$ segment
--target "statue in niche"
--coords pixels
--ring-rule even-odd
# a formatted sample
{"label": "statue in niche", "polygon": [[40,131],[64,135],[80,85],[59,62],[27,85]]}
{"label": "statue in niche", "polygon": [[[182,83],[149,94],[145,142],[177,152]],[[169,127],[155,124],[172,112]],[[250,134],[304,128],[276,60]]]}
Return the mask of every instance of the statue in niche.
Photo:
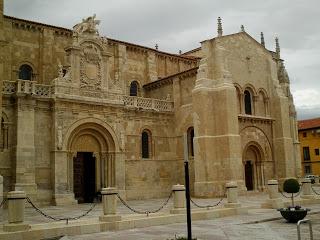
{"label": "statue in niche", "polygon": [[95,20],[96,16],[96,14],[93,14],[95,15],[89,17],[85,19],[82,19],[82,22],[77,24],[73,27],[73,32],[77,34],[81,34],[85,33],[94,34],[98,35],[98,31],[96,27],[99,23],[100,25],[100,20]]}

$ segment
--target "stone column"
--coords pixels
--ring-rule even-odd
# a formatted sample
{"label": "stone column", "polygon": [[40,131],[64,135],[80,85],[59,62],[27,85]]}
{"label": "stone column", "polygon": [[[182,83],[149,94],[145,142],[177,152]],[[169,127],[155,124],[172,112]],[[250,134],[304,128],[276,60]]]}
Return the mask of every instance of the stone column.
{"label": "stone column", "polygon": [[53,154],[51,164],[52,176],[52,180],[54,185],[53,204],[57,206],[76,204],[78,204],[74,197],[74,193],[72,192],[73,188],[73,154],[70,152],[60,150],[56,150],[51,152]]}
{"label": "stone column", "polygon": [[24,223],[24,217],[25,203],[26,195],[24,191],[13,191],[8,193],[7,197],[8,201],[8,224],[3,225],[3,230],[8,232],[21,231],[25,231],[29,229],[30,229],[30,225]]}
{"label": "stone column", "polygon": [[226,183],[227,193],[227,202],[224,206],[227,208],[236,208],[241,206],[241,205],[238,201],[238,187],[237,182],[234,181]]}
{"label": "stone column", "polygon": [[312,191],[311,186],[311,179],[304,178],[301,183],[302,183],[302,193],[301,198],[310,199],[314,199],[315,197]]}
{"label": "stone column", "polygon": [[185,187],[186,186],[177,184],[172,186],[173,196],[173,209],[170,210],[170,213],[173,214],[177,214],[186,213],[186,209],[185,192]]}
{"label": "stone column", "polygon": [[274,149],[274,156],[277,170],[276,174],[281,184],[287,177],[296,177],[295,168],[296,170],[295,163],[293,162],[294,156],[293,139],[291,133],[290,127],[289,110],[288,98],[282,95],[280,90],[277,96],[273,97],[271,102],[273,115],[272,116],[275,120],[273,125],[274,129],[274,140],[273,138],[275,148]]}
{"label": "stone column", "polygon": [[[3,199],[3,178],[0,174],[0,204],[2,203]],[[1,207],[0,208],[0,221],[4,220],[3,219],[3,210],[4,206],[3,206]]]}
{"label": "stone column", "polygon": [[[8,42],[6,42],[4,31],[4,19],[3,15],[4,1],[2,0],[0,0],[0,90],[1,88],[0,95],[0,121],[2,118],[2,96],[3,80],[5,79],[4,68],[5,62],[9,62],[8,63],[12,60],[4,57],[7,52],[5,49],[6,49],[6,44],[7,46]],[[1,130],[0,132],[0,136],[1,138],[4,136],[1,136]],[[10,80],[12,79],[7,79]]]}
{"label": "stone column", "polygon": [[269,197],[266,202],[262,204],[262,207],[272,208],[275,209],[284,207],[284,204],[281,198],[280,197],[278,189],[278,181],[276,180],[268,180],[267,187],[267,189]]}
{"label": "stone column", "polygon": [[31,98],[27,98],[22,94],[17,94],[16,105],[16,122],[16,131],[17,133],[15,161],[14,167],[15,173],[15,190],[20,191],[25,191],[30,198],[34,201],[36,201],[37,195],[37,186],[35,182],[35,158],[36,160],[35,151],[35,134],[37,131],[35,128],[35,107],[36,103],[35,99]]}
{"label": "stone column", "polygon": [[152,51],[148,51],[147,54],[147,60],[146,64],[147,74],[148,82],[150,82],[154,81],[158,79],[157,67],[156,62],[156,56],[154,52]]}
{"label": "stone column", "polygon": [[117,208],[117,193],[118,193],[116,188],[102,188],[101,193],[102,197],[103,211],[103,215],[99,217],[99,220],[103,222],[112,222],[119,221],[121,220],[121,216],[116,214]]}

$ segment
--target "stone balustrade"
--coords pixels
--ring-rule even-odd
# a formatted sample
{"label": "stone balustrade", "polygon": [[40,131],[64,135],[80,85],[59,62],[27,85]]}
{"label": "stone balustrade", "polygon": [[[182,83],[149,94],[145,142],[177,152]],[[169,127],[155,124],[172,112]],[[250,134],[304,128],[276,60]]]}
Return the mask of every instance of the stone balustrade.
{"label": "stone balustrade", "polygon": [[33,95],[37,97],[43,97],[48,98],[52,97],[53,91],[53,87],[50,85],[41,84],[37,84],[35,81],[23,80],[18,80],[16,81],[3,81],[3,86],[2,91],[4,95],[10,94],[14,94],[15,93],[19,95],[19,94],[28,95]]}
{"label": "stone balustrade", "polygon": [[70,87],[63,86],[61,89],[53,85],[38,84],[34,81],[24,80],[19,80],[15,81],[3,81],[3,86],[2,91],[4,95],[9,95],[13,94],[22,95],[32,95],[36,97],[43,98],[51,98],[55,96],[61,94],[65,97],[68,98],[69,95],[73,99],[76,95],[83,98],[88,97],[94,99],[99,98],[99,102],[101,102],[101,98],[106,100],[110,100],[114,104],[116,104],[130,108],[145,110],[152,110],[158,112],[173,112],[174,108],[173,102],[165,100],[156,99],[121,95],[103,91],[102,90],[98,92],[94,91],[81,91],[77,89]]}
{"label": "stone balustrade", "polygon": [[169,112],[173,111],[173,102],[163,100],[148,98],[137,97],[131,96],[123,96],[123,101],[125,106],[127,107],[131,107],[139,109],[156,110],[154,111],[165,112]]}

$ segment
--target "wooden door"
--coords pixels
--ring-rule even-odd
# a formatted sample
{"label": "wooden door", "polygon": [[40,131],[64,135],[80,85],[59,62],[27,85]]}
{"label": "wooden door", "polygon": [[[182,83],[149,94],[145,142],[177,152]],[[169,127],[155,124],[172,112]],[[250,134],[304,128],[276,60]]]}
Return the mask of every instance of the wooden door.
{"label": "wooden door", "polygon": [[84,157],[83,153],[79,152],[78,152],[76,157],[74,159],[73,169],[74,171],[74,189],[75,199],[79,201],[77,202],[80,203],[84,202],[84,190],[83,186],[84,180],[84,160],[83,162]]}
{"label": "wooden door", "polygon": [[248,191],[253,190],[253,166],[251,162],[250,161],[246,161],[245,166],[245,181],[246,187]]}

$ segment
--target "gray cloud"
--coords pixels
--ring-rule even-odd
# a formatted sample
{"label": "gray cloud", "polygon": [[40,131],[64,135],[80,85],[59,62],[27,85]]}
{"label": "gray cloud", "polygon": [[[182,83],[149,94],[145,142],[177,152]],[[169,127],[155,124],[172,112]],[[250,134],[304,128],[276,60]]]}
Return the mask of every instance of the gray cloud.
{"label": "gray cloud", "polygon": [[[314,96],[320,97],[320,84],[318,83],[320,74],[320,49],[319,45],[320,39],[320,31],[317,30],[320,19],[319,2],[315,0],[304,1],[294,0],[279,0],[257,1],[253,0],[233,1],[204,0],[200,1],[188,0],[157,0],[110,0],[106,1],[100,0],[83,1],[73,0],[58,0],[54,1],[46,0],[5,0],[5,14],[54,25],[70,28],[84,17],[97,13],[97,18],[102,20],[100,28],[100,33],[109,37],[153,47],[157,43],[161,50],[176,53],[180,50],[187,51],[199,46],[199,41],[216,36],[216,20],[219,15],[223,18],[224,33],[227,34],[239,31],[241,24],[245,25],[246,31],[259,41],[261,30],[265,33],[266,47],[274,50],[274,37],[279,35],[282,56],[285,60],[287,69],[291,78],[291,86],[298,112],[299,118],[320,116],[320,108],[314,105]],[[312,99],[306,90],[313,89]]]}

